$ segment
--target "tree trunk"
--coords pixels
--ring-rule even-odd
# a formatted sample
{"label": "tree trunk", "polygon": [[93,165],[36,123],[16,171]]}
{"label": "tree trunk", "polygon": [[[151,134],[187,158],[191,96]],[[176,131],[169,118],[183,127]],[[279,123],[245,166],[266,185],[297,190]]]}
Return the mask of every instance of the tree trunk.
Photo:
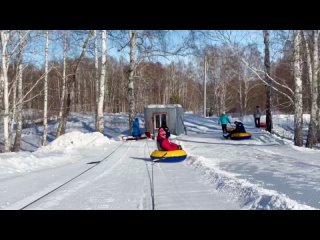
{"label": "tree trunk", "polygon": [[[317,79],[317,71],[319,66],[318,51],[318,30],[314,30],[313,33],[313,62],[312,75],[310,81],[310,86],[311,106],[310,119],[308,133],[306,144],[306,147],[310,148],[314,147],[313,146],[316,142],[316,137],[317,125],[316,116],[318,109],[317,102],[318,98]],[[308,61],[309,64],[311,64],[311,61]]]}
{"label": "tree trunk", "polygon": [[47,135],[48,127],[47,120],[47,116],[48,106],[47,108],[48,100],[48,56],[49,38],[49,31],[46,31],[46,37],[45,56],[45,69],[44,88],[44,97],[43,120],[43,134],[41,144],[43,146],[45,146],[47,141]]}
{"label": "tree trunk", "polygon": [[18,64],[17,93],[18,102],[17,107],[17,123],[16,134],[13,149],[14,153],[20,151],[21,142],[22,128],[22,96],[23,98],[22,91],[23,91],[22,86],[23,63],[23,56],[24,42],[22,41],[21,32],[19,36],[20,40],[20,47],[18,55]]}
{"label": "tree trunk", "polygon": [[95,98],[95,113],[96,117],[95,124],[95,128],[98,129],[98,108],[99,90],[99,82],[98,61],[98,55],[97,38],[97,32],[98,31],[94,30],[94,46],[95,64],[95,90],[94,94]]}
{"label": "tree trunk", "polygon": [[239,104],[240,116],[242,119],[243,115],[243,97],[242,84],[242,80],[241,78],[242,74],[241,69],[241,65],[239,64],[238,80],[239,82]]}
{"label": "tree trunk", "polygon": [[83,46],[83,48],[80,56],[78,60],[73,68],[72,75],[70,81],[67,82],[67,89],[68,91],[67,96],[66,107],[61,120],[61,134],[64,134],[65,132],[66,122],[68,117],[70,113],[71,107],[73,100],[74,94],[71,93],[73,93],[76,80],[76,78],[79,66],[81,62],[84,57],[88,47],[91,37],[93,33],[93,30],[91,30],[88,34],[87,38]]}
{"label": "tree trunk", "polygon": [[101,71],[99,87],[99,94],[97,110],[97,131],[98,131],[103,134],[104,132],[104,117],[103,113],[104,107],[104,98],[105,88],[106,68],[106,59],[107,39],[107,32],[106,30],[102,30],[102,47],[101,66]]}
{"label": "tree trunk", "polygon": [[66,85],[66,67],[67,49],[67,31],[65,31],[64,36],[64,41],[63,60],[63,66],[62,85],[62,90],[60,102],[59,117],[59,125],[58,127],[56,136],[58,137],[65,132],[62,133],[63,118],[63,114],[65,105]]}
{"label": "tree trunk", "polygon": [[136,39],[136,34],[134,31],[130,30],[129,29],[130,45],[130,64],[129,68],[128,87],[128,93],[129,113],[129,135],[133,134],[132,133],[132,128],[133,128],[132,124],[134,120],[135,115],[135,111],[134,92],[134,80],[135,60],[135,54],[136,42],[135,37]]}
{"label": "tree trunk", "polygon": [[225,68],[226,60],[227,59],[223,58],[222,63],[220,66],[220,77],[221,87],[220,104],[220,109],[219,113],[220,115],[222,111],[226,111],[226,80],[224,75],[223,77],[223,69],[225,72]]}
{"label": "tree trunk", "polygon": [[9,132],[9,106],[8,85],[8,72],[7,61],[8,59],[7,46],[9,39],[9,32],[5,30],[1,31],[2,52],[2,69],[3,89],[3,93],[4,113],[3,119],[4,129],[4,152],[8,152],[10,151]]}
{"label": "tree trunk", "polygon": [[272,123],[271,104],[271,86],[272,82],[270,78],[267,76],[271,76],[270,65],[270,61],[269,42],[269,31],[267,30],[263,30],[264,41],[265,49],[264,63],[265,67],[266,74],[265,75],[265,81],[268,83],[266,87],[266,126],[267,124],[266,130],[271,133],[272,129]]}
{"label": "tree trunk", "polygon": [[207,59],[205,54],[204,59],[204,117],[206,117],[206,90],[207,74]]}
{"label": "tree trunk", "polygon": [[302,92],[302,82],[301,75],[302,77],[300,62],[300,54],[301,34],[301,30],[294,30],[294,79],[295,89],[294,96],[295,94],[294,107],[294,144],[297,146],[302,146],[303,144],[303,135],[302,133],[303,117]]}
{"label": "tree trunk", "polygon": [[[19,76],[18,69],[18,67],[15,67],[17,68],[13,71],[16,71],[16,76],[14,82],[13,80],[12,93],[13,93],[12,100],[12,116],[13,117],[9,118],[9,127],[10,125],[9,132],[9,140],[10,144],[12,143],[14,127],[14,125],[16,121],[16,114],[17,108],[16,110],[17,94],[17,84]],[[19,53],[17,54],[19,55]],[[19,56],[17,57],[19,58]],[[19,59],[17,60],[19,61]]]}

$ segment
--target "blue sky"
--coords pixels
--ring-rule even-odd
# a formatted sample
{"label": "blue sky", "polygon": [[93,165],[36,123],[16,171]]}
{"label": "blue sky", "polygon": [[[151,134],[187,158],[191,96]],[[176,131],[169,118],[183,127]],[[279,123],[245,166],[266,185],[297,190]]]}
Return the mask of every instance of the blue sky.
{"label": "blue sky", "polygon": [[[238,43],[242,45],[249,43],[256,43],[262,54],[264,49],[262,30],[229,30],[223,31],[223,34],[229,38],[225,40],[220,33],[221,31],[203,30],[204,33],[209,33],[215,37],[208,39],[200,44],[198,40],[198,46],[204,47],[206,44],[219,45],[225,41],[230,41],[233,43]],[[35,31],[31,33],[33,35],[31,45],[29,41],[28,49],[26,47],[26,54],[25,58],[27,62],[31,57],[38,67],[44,63],[44,47],[45,43],[44,30],[40,36],[37,30],[38,36]],[[64,31],[55,31],[54,34],[51,30],[50,34],[49,51],[49,59],[62,59],[62,39],[53,41],[57,32],[61,35]],[[170,30],[166,36],[170,47],[179,45],[188,37],[189,31],[185,30]],[[108,55],[118,59],[122,56],[125,60],[129,60],[129,48],[127,47],[118,52],[119,45],[109,40],[107,44],[108,48]],[[280,56],[281,52],[282,44],[278,39],[279,32],[270,31],[270,40],[271,56],[273,60]],[[191,61],[192,57],[173,56],[168,58],[160,57],[154,57],[152,61],[157,61],[163,63],[163,64],[173,62],[171,61],[185,60],[186,62]],[[79,45],[68,52],[70,56],[80,54],[81,48],[82,46],[79,40]],[[288,31],[283,31],[282,36],[288,35]],[[87,56],[92,57],[92,53],[88,53]],[[124,38],[127,38],[128,34],[125,34]],[[100,47],[100,41],[98,43]]]}

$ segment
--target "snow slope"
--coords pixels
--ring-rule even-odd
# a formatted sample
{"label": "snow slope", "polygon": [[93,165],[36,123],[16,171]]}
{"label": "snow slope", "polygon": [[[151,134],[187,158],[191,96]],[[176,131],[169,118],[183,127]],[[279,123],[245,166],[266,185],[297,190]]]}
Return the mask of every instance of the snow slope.
{"label": "snow slope", "polygon": [[[151,163],[149,155],[155,147],[155,141],[149,140],[122,142],[120,137],[128,133],[128,116],[124,114],[109,114],[105,116],[105,135],[94,132],[94,116],[74,113],[68,120],[66,134],[55,140],[56,122],[52,121],[49,128],[49,145],[39,148],[42,127],[23,129],[23,151],[18,153],[0,153],[0,209],[20,209],[49,192],[55,191],[25,209],[320,209],[320,177],[318,173],[320,168],[320,151],[295,147],[290,140],[276,136],[255,127],[250,116],[242,119],[247,130],[253,134],[252,139],[239,141],[225,140],[222,136],[221,126],[217,125],[217,117],[204,118],[193,114],[186,114],[185,119],[188,135],[175,136],[173,140],[181,144],[188,153],[188,158],[182,163]],[[280,128],[289,132],[292,125],[287,115]],[[140,116],[140,128],[144,127],[143,116]],[[279,124],[283,118],[279,117]]]}

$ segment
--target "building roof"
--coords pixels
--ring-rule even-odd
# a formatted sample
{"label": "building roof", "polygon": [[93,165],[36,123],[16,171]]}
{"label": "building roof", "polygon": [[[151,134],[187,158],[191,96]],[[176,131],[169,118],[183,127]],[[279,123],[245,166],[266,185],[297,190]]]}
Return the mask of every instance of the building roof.
{"label": "building roof", "polygon": [[145,108],[175,108],[179,107],[181,108],[183,107],[179,104],[162,104],[164,105],[158,104],[153,104],[145,106]]}

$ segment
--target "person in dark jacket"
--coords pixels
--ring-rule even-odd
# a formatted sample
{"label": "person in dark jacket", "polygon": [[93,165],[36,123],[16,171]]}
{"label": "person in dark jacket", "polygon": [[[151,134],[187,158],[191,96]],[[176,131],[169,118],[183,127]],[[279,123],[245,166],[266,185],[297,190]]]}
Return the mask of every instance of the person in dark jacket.
{"label": "person in dark jacket", "polygon": [[243,123],[239,121],[235,121],[234,123],[236,127],[236,128],[227,135],[224,136],[226,139],[230,137],[232,134],[237,133],[246,133],[245,127],[244,127]]}
{"label": "person in dark jacket", "polygon": [[182,149],[181,145],[176,144],[168,140],[168,138],[166,138],[166,132],[163,128],[159,128],[159,132],[157,137],[157,141],[158,149],[164,151],[169,151],[180,150]]}
{"label": "person in dark jacket", "polygon": [[260,128],[260,124],[261,110],[259,106],[256,106],[256,109],[253,115],[254,117],[255,125],[256,127]]}

